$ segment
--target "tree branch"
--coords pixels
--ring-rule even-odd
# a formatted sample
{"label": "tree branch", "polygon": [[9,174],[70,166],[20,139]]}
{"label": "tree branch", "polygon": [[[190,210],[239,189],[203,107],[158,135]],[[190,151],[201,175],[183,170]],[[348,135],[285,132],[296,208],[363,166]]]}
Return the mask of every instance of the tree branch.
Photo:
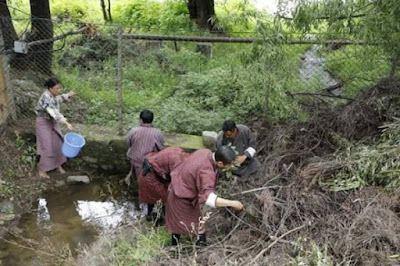
{"label": "tree branch", "polygon": [[65,33],[57,36],[50,39],[46,39],[29,42],[28,45],[29,47],[42,44],[45,43],[51,42],[62,39],[68,36],[77,34],[81,33],[87,29],[89,28],[86,26],[76,31],[74,31],[72,30]]}
{"label": "tree branch", "polygon": [[346,97],[339,95],[335,95],[322,93],[304,92],[297,92],[295,93],[287,91],[285,93],[293,98],[297,95],[314,96],[320,96],[333,98],[346,99],[344,100],[355,101],[353,100],[355,99]]}
{"label": "tree branch", "polygon": [[279,237],[275,239],[275,241],[271,243],[268,247],[264,249],[251,261],[250,265],[255,265],[255,263],[260,256],[261,256],[267,251],[271,248],[279,241],[286,236],[305,227],[308,224],[304,224],[300,226],[290,230],[287,232],[283,234]]}
{"label": "tree branch", "polygon": [[[364,17],[367,15],[365,14],[355,14],[357,15],[343,16],[334,17],[326,16],[322,16],[316,17],[313,19],[320,20],[328,20],[332,19],[337,20],[341,20],[345,19],[354,18]],[[294,18],[288,17],[278,14],[278,17],[283,19],[291,21],[295,19]]]}

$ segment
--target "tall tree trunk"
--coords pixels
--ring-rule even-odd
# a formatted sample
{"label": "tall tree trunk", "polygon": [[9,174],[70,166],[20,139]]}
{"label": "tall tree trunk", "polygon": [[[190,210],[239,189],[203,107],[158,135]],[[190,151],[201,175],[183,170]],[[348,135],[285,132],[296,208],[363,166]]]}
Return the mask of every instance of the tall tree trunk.
{"label": "tall tree trunk", "polygon": [[214,1],[215,0],[188,0],[187,4],[189,12],[190,17],[200,28],[205,29],[212,31],[214,30],[214,24],[211,20],[212,17],[215,16]]}
{"label": "tall tree trunk", "polygon": [[107,13],[105,4],[104,0],[100,0],[100,3],[102,11],[104,21],[106,24],[109,20]]}
{"label": "tall tree trunk", "polygon": [[[30,0],[31,14],[31,31],[27,41],[33,41],[53,38],[53,24],[51,20],[50,9],[49,4],[49,0]],[[41,44],[31,47],[29,52],[30,56],[30,61],[34,66],[36,71],[42,72],[47,75],[51,75],[53,48],[53,41]]]}
{"label": "tall tree trunk", "polygon": [[5,50],[12,49],[14,45],[14,41],[18,39],[18,37],[16,33],[12,22],[10,13],[7,5],[7,1],[5,0],[0,0],[0,26],[2,31],[4,43],[4,46]]}
{"label": "tall tree trunk", "polygon": [[111,9],[111,0],[108,0],[108,10],[107,8],[108,13],[108,17],[110,22],[112,22]]}

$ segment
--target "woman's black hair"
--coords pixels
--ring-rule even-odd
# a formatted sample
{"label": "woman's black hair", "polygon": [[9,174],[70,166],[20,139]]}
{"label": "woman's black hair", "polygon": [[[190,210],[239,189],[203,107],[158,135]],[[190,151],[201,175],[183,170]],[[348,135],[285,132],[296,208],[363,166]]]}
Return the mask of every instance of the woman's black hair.
{"label": "woman's black hair", "polygon": [[54,78],[50,78],[45,82],[45,86],[49,89],[57,85],[58,84],[60,84],[60,81],[58,79]]}

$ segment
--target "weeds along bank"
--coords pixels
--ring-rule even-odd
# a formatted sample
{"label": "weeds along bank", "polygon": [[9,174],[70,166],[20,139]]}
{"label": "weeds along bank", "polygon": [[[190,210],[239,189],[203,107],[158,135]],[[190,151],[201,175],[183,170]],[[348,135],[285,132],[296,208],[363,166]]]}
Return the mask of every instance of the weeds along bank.
{"label": "weeds along bank", "polygon": [[[302,75],[301,69],[310,67],[300,60],[311,46],[305,45],[260,44],[212,44],[213,54],[211,59],[196,51],[196,44],[177,43],[180,51],[176,51],[173,43],[165,43],[124,40],[123,47],[122,89],[123,93],[123,120],[125,129],[137,123],[136,114],[145,107],[155,111],[157,125],[166,131],[198,134],[204,130],[218,130],[222,121],[228,117],[246,123],[253,117],[263,117],[273,122],[285,120],[304,120],[308,115],[302,107],[307,104],[296,93],[319,93],[329,86],[318,74],[318,70],[311,69],[311,77]],[[67,88],[74,88],[87,105],[85,115],[86,123],[114,125],[118,122],[118,110],[115,74],[117,70],[116,41],[105,34],[90,38],[78,38],[71,48],[57,54],[55,72],[63,81]],[[364,48],[359,48],[350,61],[343,60],[347,47],[342,50],[323,53],[334,58],[328,61],[327,66],[334,73],[335,69],[347,69],[341,73],[348,76],[338,80],[344,84],[343,94],[354,98],[366,85],[374,83],[389,72],[388,64],[383,64],[382,57],[377,56],[374,77],[357,66],[364,66],[367,59]],[[319,101],[329,101],[329,98],[322,97]]]}
{"label": "weeds along bank", "polygon": [[[218,190],[221,197],[233,195],[245,204],[245,212],[236,213],[229,209],[213,210],[210,218],[207,222],[210,246],[197,248],[189,239],[177,249],[170,249],[168,238],[162,229],[145,228],[141,233],[141,240],[137,240],[137,230],[129,227],[123,232],[118,232],[100,239],[94,248],[85,249],[77,260],[78,265],[127,265],[131,262],[153,265],[247,265],[335,265],[340,263],[351,265],[397,265],[399,251],[400,210],[398,188],[398,139],[400,135],[399,122],[392,118],[398,116],[399,85],[398,80],[390,82],[383,80],[378,84],[367,89],[353,102],[345,106],[328,110],[320,105],[318,111],[306,122],[296,122],[273,126],[261,124],[254,126],[258,133],[264,160],[260,173],[250,180],[220,180]],[[93,258],[95,253],[99,253],[99,247],[102,252],[102,261]],[[157,245],[147,245],[155,236]],[[384,132],[378,127],[386,124]],[[147,249],[142,251],[141,242]],[[321,128],[327,133],[321,135]]]}
{"label": "weeds along bank", "polygon": [[[139,231],[129,226],[103,238],[91,248],[86,249],[76,261],[84,265],[121,265],[135,263],[182,265],[204,264],[273,265],[291,264],[295,265],[314,264],[334,265],[339,263],[381,265],[398,264],[399,244],[399,210],[397,194],[381,189],[386,185],[394,191],[397,187],[397,170],[396,123],[392,124],[382,138],[377,127],[397,117],[398,85],[381,83],[362,93],[369,85],[373,85],[391,72],[388,52],[380,47],[346,46],[333,50],[322,45],[313,57],[305,58],[306,52],[313,48],[309,45],[286,45],[286,35],[267,25],[262,25],[257,35],[264,41],[253,45],[213,44],[213,56],[209,58],[196,51],[196,44],[124,41],[122,49],[123,57],[123,116],[125,130],[137,123],[139,111],[146,107],[156,112],[156,125],[166,131],[198,133],[204,130],[218,130],[223,119],[229,118],[252,125],[258,134],[260,155],[264,156],[264,166],[258,177],[248,181],[235,180],[221,181],[220,188],[222,195],[239,194],[246,207],[246,212],[239,214],[225,210],[213,212],[209,221],[211,246],[197,250],[189,241],[179,250],[169,250],[164,231],[144,227]],[[77,35],[55,44],[53,70],[67,88],[76,90],[80,98],[65,113],[74,122],[114,127],[118,116],[116,84],[117,60],[117,28],[95,25],[81,35]],[[22,117],[33,117],[32,109],[42,90],[42,79],[35,73],[26,72],[13,79],[17,93],[17,107]],[[343,91],[340,95],[329,94],[329,85],[318,75],[302,75],[306,62],[316,63],[318,71],[326,70],[341,83]],[[160,27],[159,20],[151,19],[153,14],[166,14],[158,11],[125,23],[127,33],[131,23],[139,23],[136,27],[143,31]],[[6,198],[17,192],[13,173],[1,184]],[[24,155],[25,147],[12,160],[20,165],[29,166],[30,148],[26,147],[29,155]],[[56,28],[59,34],[77,27],[72,23],[63,23],[70,18],[59,16],[61,23]],[[13,135],[8,147],[14,147],[18,141]],[[133,16],[141,12],[127,8],[125,11]],[[75,8],[77,1],[68,6]],[[81,12],[70,11],[75,16]]]}
{"label": "weeds along bank", "polygon": [[[282,55],[285,64],[269,69],[261,59],[257,62],[253,61],[258,55],[251,52],[249,45],[221,44],[212,44],[213,56],[208,58],[200,53],[196,53],[196,44],[178,44],[180,50],[175,52],[174,43],[160,43],[137,42],[125,40],[123,47],[123,72],[122,76],[123,98],[123,119],[126,128],[137,122],[137,115],[143,107],[155,111],[157,125],[164,130],[185,133],[199,133],[204,130],[218,130],[223,120],[229,117],[244,122],[248,116],[261,117],[267,115],[275,120],[293,118],[298,118],[296,104],[284,92],[293,84],[299,83],[298,58],[307,47],[290,47],[288,52]],[[117,121],[117,103],[115,78],[116,67],[115,40],[100,35],[92,39],[82,39],[77,41],[72,48],[59,56],[56,61],[55,73],[63,80],[66,87],[74,88],[88,105],[86,117],[88,123],[115,125]],[[287,69],[294,69],[288,73]]]}

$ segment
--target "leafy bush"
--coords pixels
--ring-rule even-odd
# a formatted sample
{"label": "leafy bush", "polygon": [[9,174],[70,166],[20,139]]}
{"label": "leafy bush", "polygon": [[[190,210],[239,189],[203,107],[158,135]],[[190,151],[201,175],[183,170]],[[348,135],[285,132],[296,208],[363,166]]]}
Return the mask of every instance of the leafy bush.
{"label": "leafy bush", "polygon": [[63,20],[77,22],[83,21],[87,22],[91,21],[95,22],[97,18],[101,17],[100,7],[95,6],[86,1],[74,0],[67,1],[51,1],[51,12],[52,16],[60,20]]}
{"label": "leafy bush", "polygon": [[175,132],[179,132],[193,134],[200,134],[204,130],[219,130],[221,125],[224,118],[228,117],[229,113],[221,111],[220,112],[212,111],[205,111],[197,109],[183,100],[177,100],[177,98],[168,99],[161,107],[162,112],[158,114],[159,120],[159,125],[162,129]]}
{"label": "leafy bush", "polygon": [[28,164],[33,168],[35,167],[37,160],[37,153],[36,148],[37,147],[29,145],[24,139],[23,140],[19,134],[15,135],[17,136],[15,143],[15,147],[22,152],[20,159],[23,164]]}
{"label": "leafy bush", "polygon": [[342,170],[336,175],[335,179],[323,183],[329,186],[331,190],[338,191],[359,188],[368,185],[379,186],[383,186],[389,189],[395,189],[400,187],[400,150],[399,146],[400,142],[400,122],[396,121],[388,126],[388,130],[379,138],[373,143],[366,144],[360,143],[351,145],[350,143],[345,150],[338,151],[336,155],[338,161],[345,162],[349,167]]}
{"label": "leafy bush", "polygon": [[[304,118],[297,102],[287,95],[286,91],[304,90],[304,82],[300,81],[299,58],[309,46],[288,46],[271,40],[271,38],[280,38],[275,32],[265,32],[266,41],[250,46],[246,44],[213,44],[213,55],[210,59],[195,51],[195,43],[180,43],[178,52],[171,43],[163,43],[162,47],[153,47],[144,42],[124,42],[123,51],[123,72],[122,76],[124,125],[127,127],[137,122],[137,115],[143,107],[153,110],[157,116],[157,126],[164,130],[185,133],[199,133],[204,130],[219,130],[222,120],[229,118],[245,123],[249,117],[267,116],[271,120]],[[55,71],[66,87],[77,91],[80,98],[90,105],[85,117],[88,123],[115,125],[117,121],[117,101],[116,82],[117,60],[115,53],[115,39],[103,44],[99,40],[108,39],[99,36],[92,40],[86,39],[74,39],[71,48],[55,55]]]}
{"label": "leafy bush", "polygon": [[246,35],[246,33],[251,32],[253,33],[256,29],[257,20],[261,18],[266,19],[266,17],[263,13],[259,11],[247,0],[231,0],[229,1],[225,0],[216,2],[215,7],[216,12],[217,16],[216,24],[226,32],[233,33],[236,35]]}
{"label": "leafy bush", "polygon": [[161,13],[159,19],[160,30],[165,32],[169,32],[173,31],[179,34],[178,30],[179,31],[188,31],[192,29],[192,24],[190,20],[188,10],[185,1],[179,0],[171,0],[164,2],[161,8]]}
{"label": "leafy bush", "polygon": [[118,24],[144,31],[151,31],[155,32],[166,31],[172,31],[191,30],[191,22],[189,18],[188,10],[184,1],[174,0],[167,1],[163,3],[153,0],[135,0],[133,1],[121,1],[117,3],[113,9],[114,21]]}

